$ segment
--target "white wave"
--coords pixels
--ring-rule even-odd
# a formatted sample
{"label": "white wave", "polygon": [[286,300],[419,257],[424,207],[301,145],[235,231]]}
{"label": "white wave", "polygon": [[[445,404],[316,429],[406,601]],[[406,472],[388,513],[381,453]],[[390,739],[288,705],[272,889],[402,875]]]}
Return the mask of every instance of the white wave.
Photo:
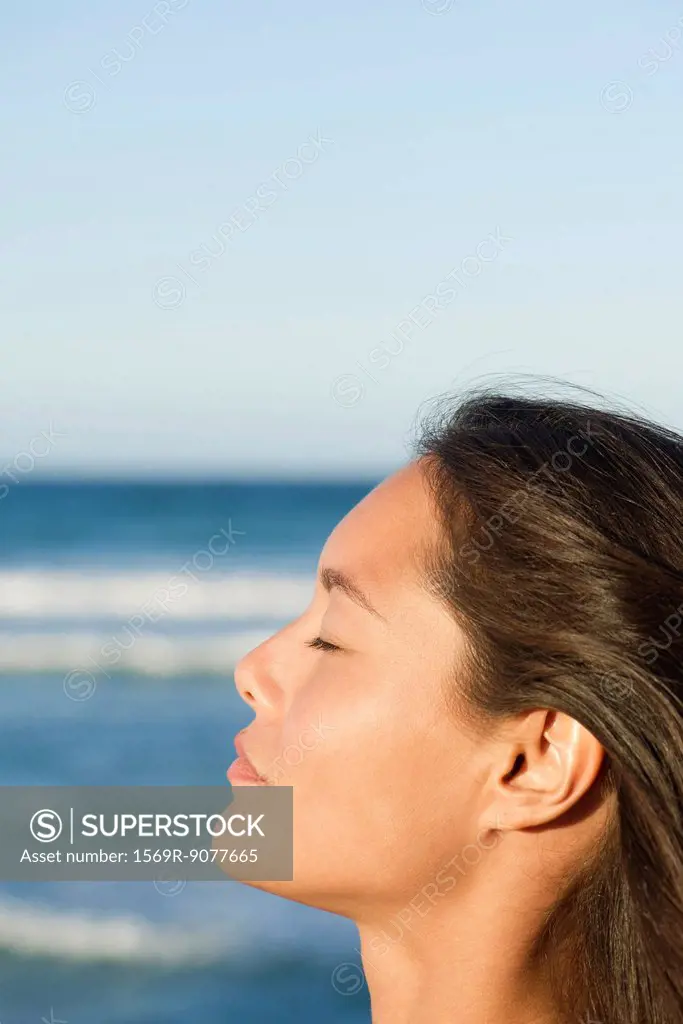
{"label": "white wave", "polygon": [[3,629],[0,633],[0,674],[32,672],[54,672],[66,674],[65,684],[77,692],[90,681],[112,677],[123,671],[147,676],[172,676],[192,673],[225,674],[230,672],[239,659],[268,636],[270,630],[246,631],[230,635],[204,635],[200,636],[125,634],[120,630],[112,633],[72,632],[63,633],[13,632]]}
{"label": "white wave", "polygon": [[64,907],[26,900],[4,893],[0,897],[0,952],[86,963],[106,962],[145,966],[181,966],[187,964],[229,963],[244,971],[254,965],[260,972],[268,962],[290,962],[297,958],[308,964],[317,959],[322,963],[341,957],[356,937],[355,927],[349,921],[285,901],[275,901],[264,893],[236,887],[229,900],[216,900],[215,886],[224,887],[225,883],[212,883],[204,893],[202,882],[195,888],[189,886],[176,896],[157,897],[170,903],[168,920],[151,920],[134,908]]}
{"label": "white wave", "polygon": [[288,619],[300,614],[310,601],[312,594],[312,581],[309,575],[277,575],[243,571],[232,574],[201,569],[189,562],[184,572],[139,571],[131,572],[21,569],[0,571],[0,619],[32,618],[49,619],[110,617],[123,620],[138,614],[151,621],[233,619]]}
{"label": "white wave", "polygon": [[200,961],[205,962],[223,959],[238,949],[225,934],[190,930],[185,926],[153,923],[132,913],[104,915],[84,910],[64,910],[3,896],[0,902],[0,950],[27,956],[40,956],[81,961],[110,961],[171,965]]}

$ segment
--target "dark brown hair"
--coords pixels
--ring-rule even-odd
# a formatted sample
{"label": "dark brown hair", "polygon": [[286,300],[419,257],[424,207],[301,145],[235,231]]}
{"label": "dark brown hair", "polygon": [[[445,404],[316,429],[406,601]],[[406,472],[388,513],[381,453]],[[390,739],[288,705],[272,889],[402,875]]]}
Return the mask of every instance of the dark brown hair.
{"label": "dark brown hair", "polygon": [[451,398],[423,423],[415,454],[423,458],[448,539],[434,577],[465,629],[471,653],[465,706],[481,720],[543,707],[565,712],[585,726],[603,746],[607,760],[598,784],[608,787],[618,809],[597,856],[579,869],[573,883],[551,910],[535,951],[551,969],[560,1010],[571,1020],[591,1019],[607,1024],[682,1024],[683,1015],[683,438],[635,415],[569,401],[479,389],[454,404]]}

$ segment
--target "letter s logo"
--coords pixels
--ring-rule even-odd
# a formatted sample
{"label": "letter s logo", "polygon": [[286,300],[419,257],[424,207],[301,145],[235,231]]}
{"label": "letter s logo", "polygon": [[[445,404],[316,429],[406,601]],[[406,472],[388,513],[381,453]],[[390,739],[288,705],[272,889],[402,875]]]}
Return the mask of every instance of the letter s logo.
{"label": "letter s logo", "polygon": [[31,833],[35,839],[41,842],[51,842],[58,838],[62,831],[63,826],[61,818],[56,812],[49,809],[44,809],[35,813],[32,817],[30,823],[30,829]]}

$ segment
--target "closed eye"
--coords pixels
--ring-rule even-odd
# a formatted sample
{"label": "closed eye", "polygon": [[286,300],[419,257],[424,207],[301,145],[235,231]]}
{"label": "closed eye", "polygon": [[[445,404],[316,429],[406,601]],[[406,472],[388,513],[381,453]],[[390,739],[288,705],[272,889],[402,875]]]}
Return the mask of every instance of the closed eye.
{"label": "closed eye", "polygon": [[306,645],[312,648],[323,651],[332,652],[341,650],[341,648],[336,645],[325,640],[318,636],[317,636],[310,640],[306,641]]}

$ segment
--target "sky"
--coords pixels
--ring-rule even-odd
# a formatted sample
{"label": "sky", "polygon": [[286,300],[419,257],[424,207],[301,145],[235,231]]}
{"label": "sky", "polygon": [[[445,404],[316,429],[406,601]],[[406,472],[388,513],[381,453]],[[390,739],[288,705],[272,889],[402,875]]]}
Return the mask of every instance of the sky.
{"label": "sky", "polygon": [[0,462],[40,475],[374,475],[403,461],[416,415],[432,397],[496,375],[544,374],[582,384],[683,429],[683,347],[680,342],[681,228],[683,221],[683,3],[579,0],[569,7],[542,0],[347,0],[342,4],[271,0],[248,4],[215,0],[118,0],[114,3],[24,1],[5,10],[3,30],[0,185],[4,199],[0,240],[0,332],[4,388],[0,419]]}

